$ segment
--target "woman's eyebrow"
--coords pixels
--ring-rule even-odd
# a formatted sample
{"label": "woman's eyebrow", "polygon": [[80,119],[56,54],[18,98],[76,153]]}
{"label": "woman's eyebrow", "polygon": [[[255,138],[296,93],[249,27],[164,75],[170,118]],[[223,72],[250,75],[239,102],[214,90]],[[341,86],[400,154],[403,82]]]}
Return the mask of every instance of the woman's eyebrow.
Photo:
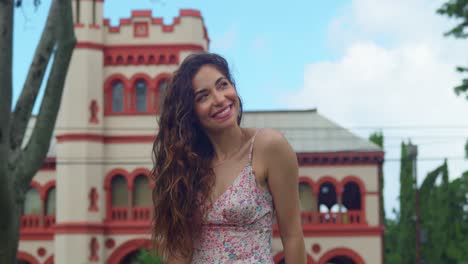
{"label": "woman's eyebrow", "polygon": [[218,86],[220,82],[224,79],[227,79],[225,77],[222,77],[218,78],[215,82],[215,86]]}

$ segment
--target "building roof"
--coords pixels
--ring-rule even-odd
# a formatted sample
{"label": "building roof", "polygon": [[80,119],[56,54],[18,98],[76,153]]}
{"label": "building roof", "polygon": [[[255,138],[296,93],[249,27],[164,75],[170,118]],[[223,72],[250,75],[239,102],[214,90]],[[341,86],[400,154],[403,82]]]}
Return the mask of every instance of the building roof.
{"label": "building roof", "polygon": [[345,128],[335,123],[318,113],[316,109],[309,110],[261,111],[245,111],[242,123],[243,127],[272,128],[278,130],[286,137],[296,152],[310,152],[314,153],[319,152],[368,151],[383,151],[380,147],[373,143],[354,134]]}
{"label": "building roof", "polygon": [[[284,110],[262,111],[245,111],[241,125],[245,127],[262,128],[271,128],[279,131],[286,137],[295,151],[299,153],[341,152],[348,151],[360,152],[383,151],[380,147],[373,143],[354,134],[345,128],[320,115],[316,109],[308,110]],[[34,115],[28,125],[23,145],[24,147],[31,134],[36,118]],[[56,157],[56,138],[53,136],[47,157]]]}

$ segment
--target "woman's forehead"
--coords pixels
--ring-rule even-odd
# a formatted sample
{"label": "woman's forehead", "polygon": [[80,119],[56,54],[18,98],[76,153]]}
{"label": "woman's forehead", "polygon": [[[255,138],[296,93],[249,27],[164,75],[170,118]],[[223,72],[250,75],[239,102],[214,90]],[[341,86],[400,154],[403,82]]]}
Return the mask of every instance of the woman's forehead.
{"label": "woman's forehead", "polygon": [[220,78],[225,77],[220,71],[213,66],[209,65],[205,65],[200,68],[200,69],[194,76],[192,83],[195,89],[206,88],[215,84]]}

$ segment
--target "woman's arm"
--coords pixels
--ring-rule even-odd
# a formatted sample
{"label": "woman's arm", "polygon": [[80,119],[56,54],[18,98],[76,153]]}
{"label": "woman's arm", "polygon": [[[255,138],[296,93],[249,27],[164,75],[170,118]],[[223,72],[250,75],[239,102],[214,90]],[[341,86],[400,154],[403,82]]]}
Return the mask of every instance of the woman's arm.
{"label": "woman's arm", "polygon": [[298,166],[296,154],[282,134],[273,130],[266,130],[262,136],[265,144],[262,158],[266,165],[266,171],[269,188],[272,194],[275,206],[277,221],[284,250],[285,259],[286,263],[306,263],[306,258],[303,234],[300,218],[299,198],[298,187]]}

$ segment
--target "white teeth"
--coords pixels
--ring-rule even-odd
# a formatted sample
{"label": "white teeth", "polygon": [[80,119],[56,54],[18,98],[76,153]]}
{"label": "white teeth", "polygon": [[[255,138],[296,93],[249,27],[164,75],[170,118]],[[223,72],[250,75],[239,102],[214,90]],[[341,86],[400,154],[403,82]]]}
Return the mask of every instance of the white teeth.
{"label": "white teeth", "polygon": [[214,116],[218,116],[226,114],[230,109],[230,107],[227,107],[226,109],[219,113]]}

